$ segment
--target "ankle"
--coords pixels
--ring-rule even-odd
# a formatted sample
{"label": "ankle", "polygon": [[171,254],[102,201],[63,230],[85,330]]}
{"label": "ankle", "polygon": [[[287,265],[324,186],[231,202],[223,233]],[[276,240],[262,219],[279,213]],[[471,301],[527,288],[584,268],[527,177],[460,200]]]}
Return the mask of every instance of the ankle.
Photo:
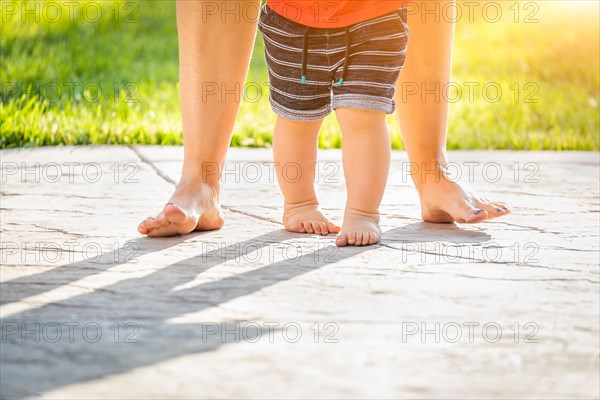
{"label": "ankle", "polygon": [[411,178],[419,194],[426,186],[433,185],[437,185],[437,184],[453,180],[449,177],[448,162],[444,159],[431,159],[429,160],[424,160],[417,162],[410,162],[409,170]]}
{"label": "ankle", "polygon": [[190,174],[183,174],[180,179],[177,185],[176,184],[177,188],[191,188],[195,190],[209,190],[212,192],[220,193],[220,180],[212,181],[214,180],[208,181],[201,176]]}
{"label": "ankle", "polygon": [[307,207],[311,207],[318,208],[319,204],[318,199],[317,201],[316,197],[307,200],[291,202],[287,200],[284,200],[284,213],[289,213],[299,209],[303,209]]}
{"label": "ankle", "polygon": [[347,206],[344,213],[344,219],[349,216],[354,216],[362,218],[367,218],[372,220],[379,225],[380,219],[380,214],[378,209],[374,210],[357,209],[353,207]]}
{"label": "ankle", "polygon": [[201,184],[219,188],[220,187],[222,171],[222,164],[211,162],[195,162],[184,161],[180,183],[184,183]]}

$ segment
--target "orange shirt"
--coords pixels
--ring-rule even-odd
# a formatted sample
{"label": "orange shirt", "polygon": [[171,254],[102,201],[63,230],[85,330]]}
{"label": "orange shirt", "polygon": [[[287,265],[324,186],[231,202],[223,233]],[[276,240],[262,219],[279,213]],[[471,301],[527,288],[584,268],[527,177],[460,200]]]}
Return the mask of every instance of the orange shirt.
{"label": "orange shirt", "polygon": [[267,0],[267,5],[275,12],[297,23],[307,26],[319,28],[338,28],[348,26],[384,15],[400,8],[410,1],[404,0],[340,0],[336,1],[326,0]]}

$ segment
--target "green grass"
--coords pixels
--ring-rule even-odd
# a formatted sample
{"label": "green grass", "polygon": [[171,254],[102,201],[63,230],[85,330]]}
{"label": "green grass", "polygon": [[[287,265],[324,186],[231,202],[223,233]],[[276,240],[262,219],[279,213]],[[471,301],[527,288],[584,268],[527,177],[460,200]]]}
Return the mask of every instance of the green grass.
{"label": "green grass", "polygon": [[[0,147],[36,146],[66,144],[182,144],[182,137],[179,111],[175,12],[174,1],[150,1],[92,2],[102,6],[101,18],[94,22],[85,21],[83,14],[86,2],[78,2],[71,19],[68,8],[63,4],[62,18],[55,21],[42,17],[54,18],[54,9],[47,8],[49,3],[38,2],[41,15],[36,22],[35,15],[11,14],[8,3],[21,7],[21,3],[2,0],[0,36]],[[454,62],[454,81],[463,91],[461,99],[451,104],[448,149],[515,149],[600,150],[600,81],[599,16],[597,3],[571,6],[564,2],[538,2],[537,23],[515,23],[509,2],[503,2],[503,16],[499,23],[487,23],[478,17],[474,23],[467,22],[466,15],[458,22]],[[252,147],[269,146],[274,118],[265,94],[257,103],[243,103],[231,145]],[[324,148],[341,148],[341,138],[334,117],[330,115],[323,126],[319,145]],[[267,82],[260,35],[257,39],[248,81]],[[494,82],[503,90],[498,102],[486,101],[480,89],[488,82]],[[403,149],[395,117],[390,115],[393,147]],[[468,82],[480,83],[472,102],[468,97]],[[96,8],[88,8],[88,17],[94,18]],[[535,102],[524,101],[528,93]],[[32,10],[35,3],[30,1],[27,6]],[[520,90],[515,100],[515,87]],[[129,15],[131,22],[123,21]]]}

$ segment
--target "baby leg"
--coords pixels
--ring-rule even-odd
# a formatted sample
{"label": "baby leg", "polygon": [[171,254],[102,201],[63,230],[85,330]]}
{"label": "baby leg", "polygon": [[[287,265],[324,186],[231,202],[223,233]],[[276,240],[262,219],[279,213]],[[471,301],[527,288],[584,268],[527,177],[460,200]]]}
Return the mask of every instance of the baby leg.
{"label": "baby leg", "polygon": [[384,193],[389,169],[391,149],[390,140],[384,112],[349,108],[338,108],[336,113],[343,135],[343,163],[347,189],[347,199],[342,229],[336,241],[337,246],[353,245],[358,246],[372,245],[379,242],[381,235],[381,230],[379,226],[379,207]]}
{"label": "baby leg", "polygon": [[319,130],[323,120],[307,121],[293,121],[278,116],[275,127],[273,141],[273,147],[275,166],[278,181],[285,200],[283,222],[285,229],[292,232],[311,233],[326,235],[339,232],[340,228],[328,220],[319,210],[314,184]]}

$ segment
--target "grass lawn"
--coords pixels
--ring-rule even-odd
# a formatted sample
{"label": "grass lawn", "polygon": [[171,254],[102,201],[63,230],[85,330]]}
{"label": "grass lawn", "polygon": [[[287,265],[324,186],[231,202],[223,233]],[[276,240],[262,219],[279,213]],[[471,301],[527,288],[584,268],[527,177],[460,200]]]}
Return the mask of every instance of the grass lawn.
{"label": "grass lawn", "polygon": [[[0,36],[0,147],[11,147],[68,144],[104,144],[109,143],[182,144],[178,97],[177,44],[174,1],[100,1],[56,2],[19,2],[2,0]],[[600,92],[599,3],[556,1],[522,2],[500,1],[502,16],[494,22],[496,10],[488,7],[485,21],[482,3],[472,10],[474,22],[469,21],[468,6],[459,1],[462,14],[457,26],[448,149],[509,149],[600,150]],[[232,139],[233,146],[269,146],[274,118],[268,103],[262,39],[258,36],[248,81],[261,83],[263,94],[259,101],[244,102]],[[329,116],[319,139],[322,148],[337,148],[342,144],[334,116]],[[390,123],[394,149],[403,149],[397,124]],[[256,93],[250,84],[248,96],[253,98]],[[24,13],[23,7],[35,12]]]}

